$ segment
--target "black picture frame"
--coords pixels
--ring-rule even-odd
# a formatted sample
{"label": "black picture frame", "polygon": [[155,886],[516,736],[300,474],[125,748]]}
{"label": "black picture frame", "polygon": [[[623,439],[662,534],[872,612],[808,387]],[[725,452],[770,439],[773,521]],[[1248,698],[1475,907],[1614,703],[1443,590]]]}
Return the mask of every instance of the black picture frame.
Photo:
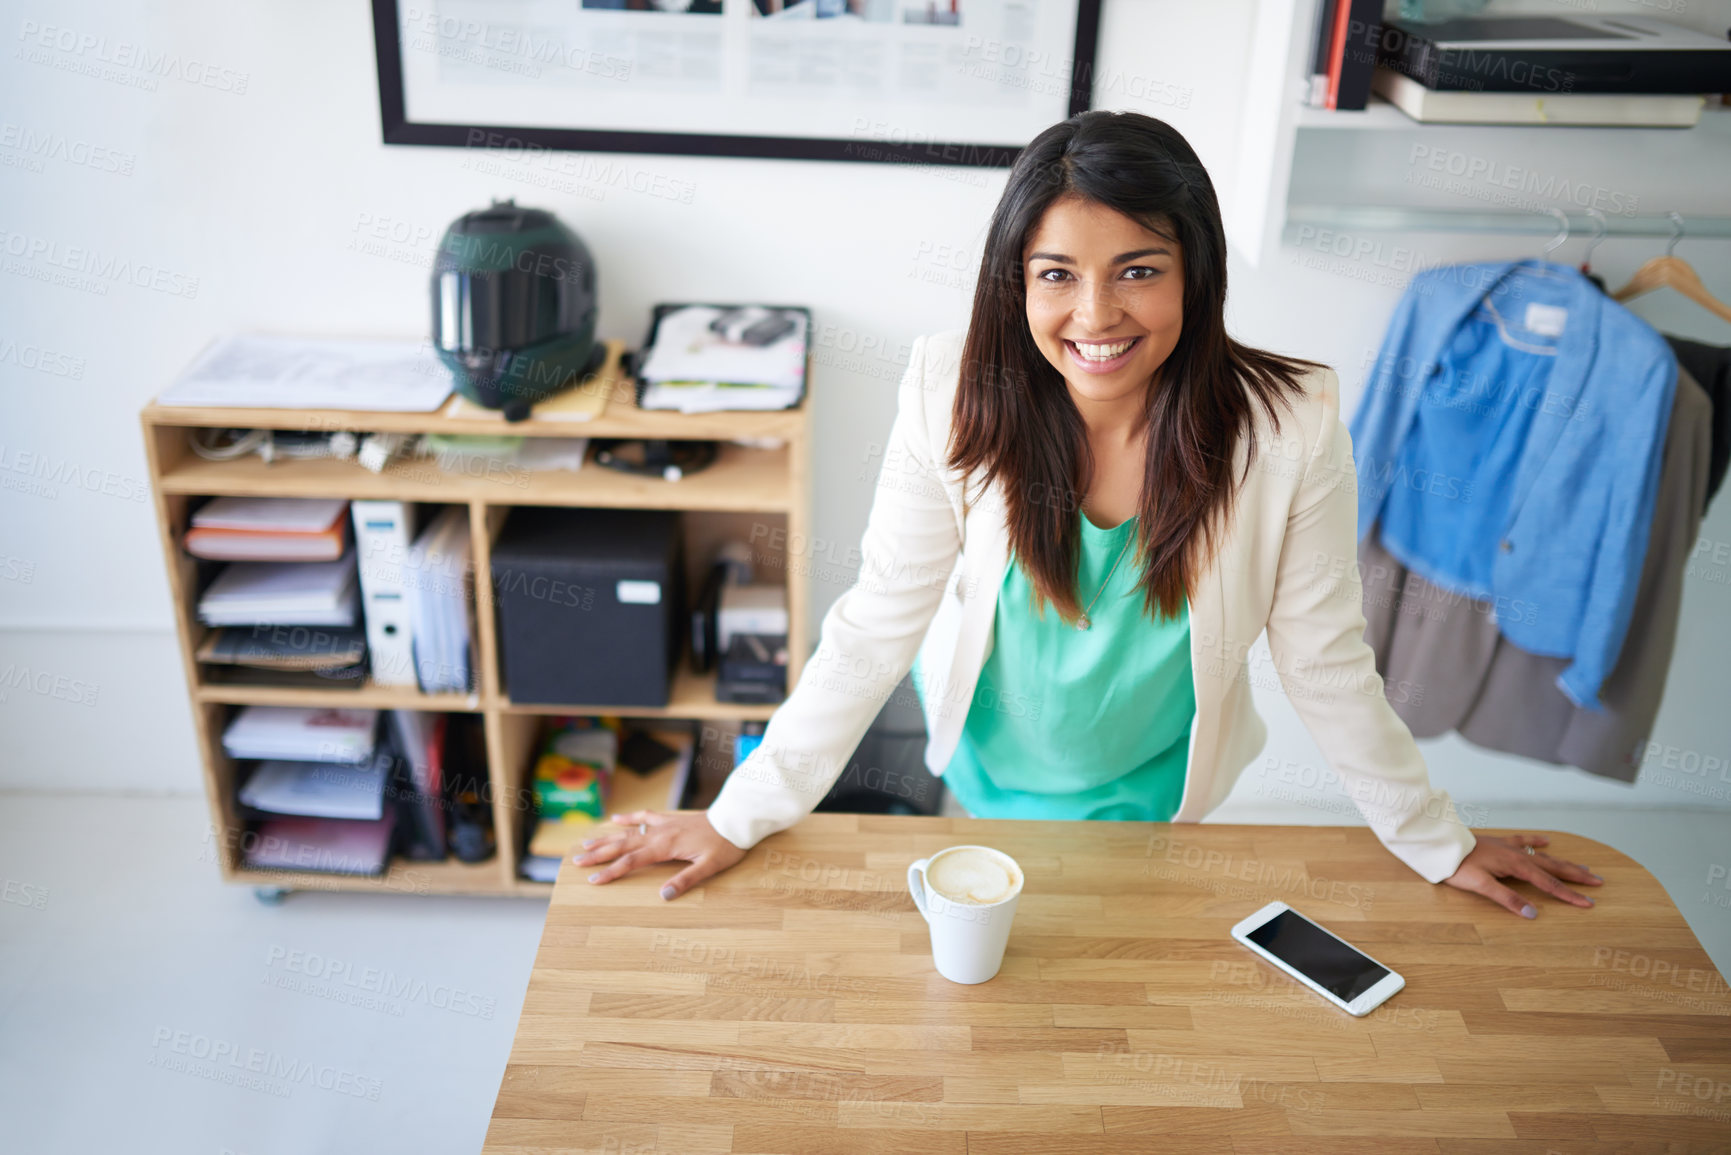
{"label": "black picture frame", "polygon": [[[407,120],[398,0],[372,0],[382,138],[386,145],[475,147],[478,132],[489,142],[507,138],[514,147],[572,151],[817,160],[1008,168],[1019,154],[1021,147],[960,142],[900,142],[876,139],[758,136],[604,129],[426,123]],[[1101,0],[1078,0],[1067,117],[1091,108]]]}

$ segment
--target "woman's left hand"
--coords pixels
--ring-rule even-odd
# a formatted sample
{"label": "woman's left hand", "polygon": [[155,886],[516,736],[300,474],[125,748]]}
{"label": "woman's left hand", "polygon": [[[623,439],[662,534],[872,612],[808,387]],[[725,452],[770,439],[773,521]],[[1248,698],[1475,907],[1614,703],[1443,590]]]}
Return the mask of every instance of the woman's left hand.
{"label": "woman's left hand", "polygon": [[1548,845],[1548,838],[1541,835],[1516,834],[1508,837],[1479,836],[1474,848],[1460,864],[1455,873],[1445,880],[1451,886],[1480,894],[1517,914],[1530,919],[1538,917],[1536,908],[1517,892],[1501,884],[1497,879],[1512,877],[1526,880],[1557,899],[1582,907],[1594,906],[1594,901],[1565,885],[1559,878],[1585,885],[1601,885],[1603,880],[1585,867],[1530,849]]}

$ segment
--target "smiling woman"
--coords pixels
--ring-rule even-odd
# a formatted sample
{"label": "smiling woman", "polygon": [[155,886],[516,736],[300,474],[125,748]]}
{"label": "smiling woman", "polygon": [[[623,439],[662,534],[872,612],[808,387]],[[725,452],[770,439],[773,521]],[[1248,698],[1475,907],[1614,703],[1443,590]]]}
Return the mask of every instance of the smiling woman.
{"label": "smiling woman", "polygon": [[[1036,594],[1072,622],[1080,617],[1074,569],[1083,526],[1064,502],[1024,500],[1022,495],[1068,493],[1095,524],[1115,525],[1135,514],[1141,522],[1137,549],[1148,611],[1174,614],[1205,563],[1231,499],[1230,449],[1250,432],[1254,406],[1273,421],[1305,392],[1299,378],[1324,366],[1243,346],[1225,333],[1226,242],[1215,193],[1201,161],[1180,134],[1162,121],[1133,114],[1080,115],[1040,135],[1020,157],[991,223],[962,366],[950,467],[1004,487],[1011,545],[1029,570]],[[985,388],[992,381],[1027,381],[1027,389]]]}
{"label": "smiling woman", "polygon": [[575,859],[600,883],[670,858],[691,863],[662,889],[667,899],[740,860],[757,841],[800,820],[825,796],[882,703],[911,668],[928,725],[927,763],[969,812],[982,817],[1196,822],[1224,800],[1268,734],[1252,702],[1252,649],[1264,633],[1280,685],[1377,837],[1424,879],[1475,891],[1530,919],[1537,909],[1497,879],[1513,875],[1568,903],[1592,905],[1560,880],[1597,885],[1588,869],[1539,853],[1543,837],[1475,838],[1430,778],[1411,734],[1391,708],[1365,641],[1360,584],[1317,579],[1356,551],[1356,478],[1332,369],[1238,343],[1225,332],[1226,244],[1214,188],[1193,150],[1170,125],[1136,113],[1084,112],[1039,134],[1018,157],[990,225],[968,328],[917,339],[883,459],[904,464],[881,478],[861,547],[861,576],[824,617],[820,645],[748,760],[734,771],[707,813],[616,815],[633,830],[593,839]]}

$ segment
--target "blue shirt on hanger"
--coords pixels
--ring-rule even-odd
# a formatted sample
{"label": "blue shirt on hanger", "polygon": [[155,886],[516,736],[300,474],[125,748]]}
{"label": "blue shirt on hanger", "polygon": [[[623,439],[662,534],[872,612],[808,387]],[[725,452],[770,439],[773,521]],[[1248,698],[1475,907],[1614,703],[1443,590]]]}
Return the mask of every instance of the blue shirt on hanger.
{"label": "blue shirt on hanger", "polygon": [[1435,268],[1414,276],[1394,314],[1350,428],[1360,487],[1358,534],[1361,541],[1380,518],[1382,546],[1410,569],[1441,588],[1493,602],[1500,630],[1511,642],[1537,655],[1572,658],[1557,686],[1577,705],[1599,710],[1598,690],[1615,663],[1630,616],[1646,546],[1676,379],[1676,361],[1660,335],[1571,267],[1533,260]]}

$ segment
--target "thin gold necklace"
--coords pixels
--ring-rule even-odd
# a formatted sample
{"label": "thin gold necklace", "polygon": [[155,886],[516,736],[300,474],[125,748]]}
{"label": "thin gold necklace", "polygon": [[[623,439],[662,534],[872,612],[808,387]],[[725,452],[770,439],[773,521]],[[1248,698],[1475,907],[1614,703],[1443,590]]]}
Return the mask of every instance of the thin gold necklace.
{"label": "thin gold necklace", "polygon": [[[1091,627],[1091,610],[1105,589],[1127,549],[1129,542],[1135,535],[1128,534],[1116,558],[1093,598],[1084,610],[1076,624],[1076,630],[1085,631]],[[1086,517],[1085,508],[1083,508],[1081,516]]]}

